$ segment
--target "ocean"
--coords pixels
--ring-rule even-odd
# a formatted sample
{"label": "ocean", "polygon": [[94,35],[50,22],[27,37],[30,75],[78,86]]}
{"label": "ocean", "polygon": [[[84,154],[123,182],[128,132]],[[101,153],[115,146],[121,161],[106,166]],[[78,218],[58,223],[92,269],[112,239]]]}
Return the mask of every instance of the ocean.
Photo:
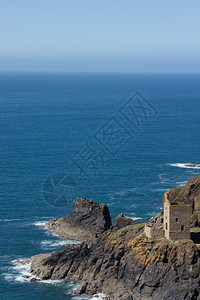
{"label": "ocean", "polygon": [[113,220],[120,213],[139,222],[144,222],[161,211],[163,194],[167,190],[180,185],[184,185],[188,179],[200,173],[200,168],[184,167],[185,163],[200,164],[200,137],[200,74],[129,74],[58,73],[0,73],[0,112],[1,152],[0,159],[1,183],[0,196],[1,200],[0,231],[0,299],[40,300],[49,299],[92,299],[92,296],[77,296],[73,294],[76,282],[46,281],[31,283],[26,277],[28,266],[20,265],[18,261],[40,253],[63,249],[63,245],[74,241],[61,239],[44,227],[45,221],[70,213],[72,209],[72,202],[75,197],[86,197],[108,205]]}

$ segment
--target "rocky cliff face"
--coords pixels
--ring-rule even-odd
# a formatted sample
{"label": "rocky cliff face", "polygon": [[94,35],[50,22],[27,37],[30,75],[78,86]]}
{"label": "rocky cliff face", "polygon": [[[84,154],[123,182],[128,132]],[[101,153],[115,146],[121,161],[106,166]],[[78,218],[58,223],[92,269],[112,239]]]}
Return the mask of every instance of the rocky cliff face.
{"label": "rocky cliff face", "polygon": [[[193,235],[196,236],[196,240],[182,240],[174,242],[162,238],[149,240],[144,233],[144,224],[138,224],[129,219],[125,218],[123,215],[119,215],[111,227],[110,216],[107,208],[104,204],[99,206],[91,200],[83,199],[77,199],[74,206],[73,214],[63,218],[48,223],[58,222],[60,229],[57,225],[51,227],[56,229],[63,230],[70,229],[70,235],[73,235],[72,228],[67,224],[75,224],[75,230],[80,230],[74,235],[78,239],[84,240],[87,236],[88,241],[77,245],[67,245],[64,250],[51,253],[38,255],[31,258],[31,273],[43,279],[62,279],[78,281],[80,283],[76,293],[80,294],[84,293],[93,294],[100,292],[105,293],[110,300],[144,300],[148,299],[159,300],[190,300],[200,299],[200,244],[198,236],[200,232],[198,228],[193,229]],[[199,193],[199,185],[200,177],[198,176],[190,180],[186,186],[177,189],[173,189],[170,193],[171,201],[173,194],[177,202],[185,196],[185,201],[198,201]],[[196,211],[194,206],[193,211],[196,219],[197,218]],[[62,227],[62,223],[67,223],[66,227]],[[87,228],[87,221],[90,226]],[[94,238],[94,236],[97,229],[97,234]],[[68,238],[69,233],[65,233]]]}
{"label": "rocky cliff face", "polygon": [[37,256],[31,258],[31,273],[43,279],[69,279],[81,282],[76,293],[83,293],[94,294],[98,292],[105,293],[109,299],[128,300],[153,299],[157,300],[168,299],[174,299],[178,300],[187,299],[199,299],[200,286],[199,288],[200,280],[199,275],[200,269],[200,252],[196,245],[191,241],[183,241],[176,244],[162,240],[158,242],[150,242],[143,233],[143,225],[138,224],[136,225],[130,225],[114,232],[108,232],[98,239],[97,243],[89,247],[84,243],[78,245],[66,246],[65,250]]}

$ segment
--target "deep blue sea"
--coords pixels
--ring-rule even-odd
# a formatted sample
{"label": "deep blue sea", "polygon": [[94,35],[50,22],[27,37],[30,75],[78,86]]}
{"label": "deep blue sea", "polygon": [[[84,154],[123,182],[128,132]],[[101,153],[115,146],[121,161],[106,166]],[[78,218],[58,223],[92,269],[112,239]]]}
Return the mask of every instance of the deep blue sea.
{"label": "deep blue sea", "polygon": [[21,266],[16,261],[41,253],[62,249],[63,244],[73,242],[64,240],[54,235],[43,226],[46,220],[70,213],[72,199],[76,196],[88,197],[100,203],[107,203],[113,220],[120,213],[137,221],[142,222],[159,213],[161,209],[163,194],[168,189],[185,184],[188,178],[200,173],[200,169],[184,168],[183,163],[200,163],[200,74],[88,74],[0,73],[0,126],[1,140],[0,169],[1,173],[0,180],[0,292],[0,299],[27,299],[31,300],[58,299],[91,299],[87,296],[73,296],[73,290],[76,285],[72,282],[47,282],[30,283],[24,276],[27,272],[27,266]]}

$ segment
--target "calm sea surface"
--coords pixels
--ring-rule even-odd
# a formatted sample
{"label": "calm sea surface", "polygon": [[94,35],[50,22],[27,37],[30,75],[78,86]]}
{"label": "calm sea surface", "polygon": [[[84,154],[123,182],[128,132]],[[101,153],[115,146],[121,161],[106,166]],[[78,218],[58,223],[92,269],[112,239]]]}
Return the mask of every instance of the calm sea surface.
{"label": "calm sea surface", "polygon": [[88,296],[65,295],[72,293],[75,286],[73,282],[46,281],[39,283],[30,283],[25,277],[28,266],[20,266],[16,261],[37,254],[62,249],[63,244],[73,242],[61,239],[43,227],[44,222],[51,218],[59,217],[70,212],[72,199],[76,196],[88,197],[100,203],[104,202],[108,205],[113,220],[120,213],[137,221],[142,222],[159,213],[161,209],[163,193],[170,188],[185,184],[188,178],[200,173],[200,169],[182,168],[184,163],[200,163],[200,74],[16,74],[0,74],[0,143],[1,147],[0,162],[0,199],[0,299],[89,299]]}

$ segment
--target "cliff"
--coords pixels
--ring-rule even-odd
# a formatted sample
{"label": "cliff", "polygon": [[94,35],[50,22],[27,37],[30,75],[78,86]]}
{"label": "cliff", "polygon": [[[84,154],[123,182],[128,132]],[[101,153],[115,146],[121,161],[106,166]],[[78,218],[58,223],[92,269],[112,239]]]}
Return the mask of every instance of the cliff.
{"label": "cliff", "polygon": [[108,299],[122,299],[126,300],[133,299],[181,299],[197,299],[200,291],[199,284],[200,259],[199,250],[192,241],[181,242],[177,244],[173,244],[162,241],[155,243],[150,243],[144,235],[138,235],[142,230],[142,225],[131,225],[126,228],[119,230],[119,232],[111,233],[102,236],[98,242],[90,248],[85,244],[70,246],[66,246],[65,250],[37,256],[31,258],[31,273],[43,279],[68,279],[81,282],[76,293],[83,293],[94,294],[98,292],[104,292],[108,297]]}
{"label": "cliff", "polygon": [[[79,286],[75,293],[81,294],[84,293],[93,294],[101,292],[106,294],[108,299],[113,300],[146,300],[144,299],[167,300],[200,299],[200,270],[199,229],[198,227],[191,229],[192,232],[191,239],[174,241],[170,241],[156,236],[149,240],[144,233],[144,224],[138,224],[120,214],[111,226],[109,211],[107,207],[103,205],[98,206],[94,201],[80,198],[75,201],[72,216],[76,217],[80,221],[80,240],[84,240],[80,245],[66,245],[64,250],[51,253],[34,256],[30,259],[31,263],[30,273],[38,277],[44,279],[61,279],[79,281]],[[195,201],[199,201],[199,190],[200,176],[190,179],[185,187],[174,189],[170,192],[170,199],[173,200],[172,195],[176,196],[176,202],[183,198],[190,203],[193,208],[194,215],[191,219],[191,224],[193,227],[193,219],[198,226],[198,213],[197,206],[193,206]],[[62,227],[62,223],[59,219],[55,221],[59,226],[54,226],[55,229]],[[72,217],[68,216],[64,218],[70,224]],[[162,217],[162,213],[157,217],[156,222]],[[103,220],[101,225],[97,220]],[[75,229],[76,231],[79,227],[77,223]],[[72,231],[72,227],[70,227],[70,236]],[[85,241],[86,235],[89,241]],[[78,239],[78,232],[75,237]],[[91,225],[87,227],[87,222]],[[81,233],[83,229],[85,234]],[[97,229],[97,235],[94,234]],[[67,237],[69,233],[65,233]]]}

